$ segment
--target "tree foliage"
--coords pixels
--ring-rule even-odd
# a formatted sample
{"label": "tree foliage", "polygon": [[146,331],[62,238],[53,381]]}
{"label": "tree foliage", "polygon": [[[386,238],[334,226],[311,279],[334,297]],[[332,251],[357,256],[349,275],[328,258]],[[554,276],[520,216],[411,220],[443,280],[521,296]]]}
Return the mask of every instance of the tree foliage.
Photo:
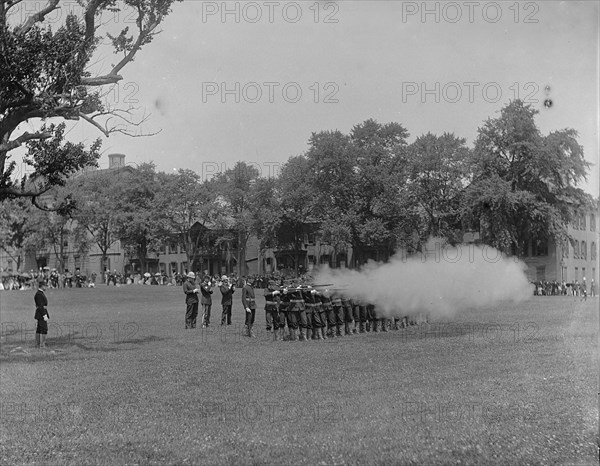
{"label": "tree foliage", "polygon": [[591,205],[592,198],[576,185],[585,178],[590,165],[584,158],[583,149],[577,142],[577,133],[572,128],[555,131],[544,137],[535,124],[535,116],[538,111],[516,99],[502,109],[499,117],[489,119],[479,128],[472,159],[472,173],[473,181],[467,188],[461,203],[461,216],[466,225],[481,232],[482,241],[506,252],[516,252],[522,250],[527,241],[552,239],[559,243],[563,242],[567,233],[567,226],[572,217],[574,210],[584,205]]}
{"label": "tree foliage", "polygon": [[[151,42],[165,16],[169,13],[174,0],[86,0],[77,3],[80,8],[70,9],[64,0],[49,0],[41,10],[24,17],[12,13],[22,5],[20,0],[0,0],[0,120],[0,201],[17,197],[29,198],[40,207],[47,207],[38,203],[39,196],[56,186],[62,186],[70,175],[87,166],[95,165],[99,156],[100,140],[96,140],[88,147],[66,141],[64,136],[65,120],[81,120],[92,125],[106,136],[114,132],[132,134],[127,124],[135,124],[126,109],[108,108],[101,102],[102,86],[118,83],[122,79],[121,70],[133,60],[142,47]],[[100,50],[98,46],[106,26],[99,20],[103,11],[118,11],[127,8],[136,11],[136,32],[131,34],[127,27],[117,35],[109,37],[114,52],[123,55],[116,65],[92,73],[92,67],[97,67]],[[14,156],[15,151],[25,146],[24,164],[32,168],[28,175],[19,174]],[[70,10],[54,31],[48,23],[49,14]],[[22,130],[25,124],[38,128],[32,132]],[[59,125],[49,121],[63,120]]]}

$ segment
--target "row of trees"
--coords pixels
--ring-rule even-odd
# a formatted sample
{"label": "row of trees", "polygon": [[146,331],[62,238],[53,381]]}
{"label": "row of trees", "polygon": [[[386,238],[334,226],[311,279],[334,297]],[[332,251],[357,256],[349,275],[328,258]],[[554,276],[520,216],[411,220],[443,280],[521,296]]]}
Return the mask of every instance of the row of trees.
{"label": "row of trees", "polygon": [[289,158],[275,178],[262,178],[256,168],[243,162],[207,181],[190,169],[172,173],[157,172],[151,163],[132,170],[90,171],[71,179],[54,193],[55,205],[71,205],[68,212],[48,212],[35,209],[19,198],[0,205],[0,245],[7,250],[24,251],[28,248],[51,247],[61,261],[65,234],[72,236],[85,252],[92,240],[103,254],[119,239],[146,271],[145,259],[163,243],[176,241],[184,247],[191,265],[204,253],[236,244],[238,266],[243,266],[248,238],[256,234],[262,246],[301,252],[307,224],[316,225],[320,238],[340,253],[352,246],[355,266],[364,262],[375,249],[385,258],[399,247],[419,251],[430,236],[444,238],[452,245],[461,241],[465,230],[479,231],[481,241],[508,253],[520,252],[529,239],[564,241],[574,210],[595,201],[577,186],[589,169],[575,131],[566,129],[542,135],[534,122],[537,111],[517,100],[506,105],[497,117],[488,119],[480,128],[473,148],[466,147],[466,140],[451,134],[424,134],[408,145],[409,132],[399,123],[381,124],[371,119],[355,126],[348,135],[336,130],[312,134],[306,154]]}

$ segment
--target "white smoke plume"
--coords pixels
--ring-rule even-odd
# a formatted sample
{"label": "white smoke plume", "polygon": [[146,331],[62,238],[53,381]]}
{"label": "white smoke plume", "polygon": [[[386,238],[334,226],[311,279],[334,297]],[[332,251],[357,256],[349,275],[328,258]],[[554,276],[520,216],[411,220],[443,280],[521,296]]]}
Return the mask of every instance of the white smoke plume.
{"label": "white smoke plume", "polygon": [[369,263],[360,270],[338,269],[321,269],[315,278],[315,283],[327,284],[332,283],[337,287],[344,288],[343,294],[376,305],[377,312],[389,317],[398,317],[427,313],[432,317],[450,317],[462,309],[489,306],[507,300],[517,303],[526,299],[532,295],[532,287],[525,274],[525,265],[513,257],[504,256],[493,247],[468,244],[454,247],[446,246],[439,240],[430,240],[426,249],[429,253],[407,258],[398,253],[387,263]]}

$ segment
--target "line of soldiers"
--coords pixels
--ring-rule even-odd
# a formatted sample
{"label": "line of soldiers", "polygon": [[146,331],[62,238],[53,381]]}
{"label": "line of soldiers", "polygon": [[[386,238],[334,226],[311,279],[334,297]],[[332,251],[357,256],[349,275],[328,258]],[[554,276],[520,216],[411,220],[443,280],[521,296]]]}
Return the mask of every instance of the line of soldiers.
{"label": "line of soldiers", "polygon": [[[281,341],[285,339],[307,341],[311,339],[320,340],[368,332],[387,332],[389,328],[397,329],[409,325],[408,317],[390,319],[383,317],[376,312],[375,305],[350,298],[345,290],[316,287],[308,285],[292,285],[285,287],[279,287],[271,282],[265,292],[266,302],[265,306],[267,331],[273,331],[275,340]],[[289,333],[286,338],[285,331],[286,323]]]}

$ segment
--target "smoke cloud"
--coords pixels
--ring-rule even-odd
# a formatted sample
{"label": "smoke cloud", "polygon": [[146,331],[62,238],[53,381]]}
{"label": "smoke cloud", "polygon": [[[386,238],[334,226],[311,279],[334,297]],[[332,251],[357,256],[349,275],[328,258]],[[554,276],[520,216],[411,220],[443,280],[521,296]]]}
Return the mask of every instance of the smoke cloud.
{"label": "smoke cloud", "polygon": [[389,317],[400,317],[424,312],[433,317],[451,317],[462,309],[490,306],[506,300],[516,303],[523,301],[532,295],[532,287],[525,274],[525,264],[512,257],[503,256],[501,252],[491,247],[468,244],[452,247],[444,245],[441,241],[431,240],[426,247],[427,253],[409,257],[398,254],[385,264],[371,262],[358,271],[346,269],[321,269],[315,278],[315,283],[334,283],[335,287],[346,288],[342,293],[376,305],[377,312]]}

